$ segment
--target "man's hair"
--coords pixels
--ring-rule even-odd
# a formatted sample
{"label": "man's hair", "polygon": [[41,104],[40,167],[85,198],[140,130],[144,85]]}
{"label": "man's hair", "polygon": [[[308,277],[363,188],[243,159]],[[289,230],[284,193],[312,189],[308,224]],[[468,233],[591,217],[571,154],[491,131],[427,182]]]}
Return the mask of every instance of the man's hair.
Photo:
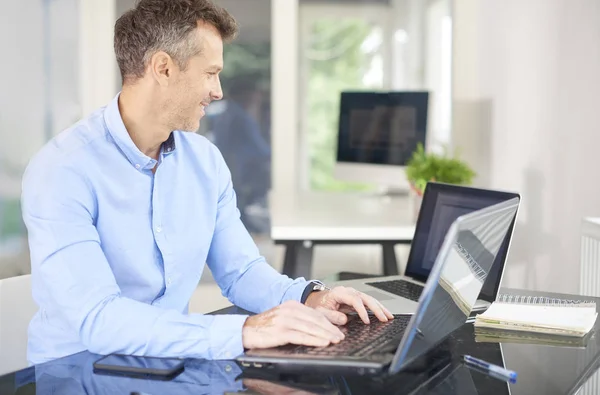
{"label": "man's hair", "polygon": [[139,0],[134,8],[126,12],[116,21],[114,32],[114,49],[123,82],[136,80],[144,75],[145,69],[151,57],[158,51],[163,51],[170,55],[181,69],[185,70],[190,57],[198,54],[202,49],[195,38],[194,33],[199,21],[207,23],[215,27],[224,41],[230,41],[237,35],[238,27],[234,18],[223,8],[214,4],[211,0]]}

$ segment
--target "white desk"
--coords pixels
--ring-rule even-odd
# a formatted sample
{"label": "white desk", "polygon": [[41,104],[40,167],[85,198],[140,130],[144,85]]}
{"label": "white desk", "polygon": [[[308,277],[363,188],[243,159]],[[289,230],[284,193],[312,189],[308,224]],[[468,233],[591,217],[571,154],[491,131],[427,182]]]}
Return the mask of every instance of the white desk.
{"label": "white desk", "polygon": [[283,273],[293,277],[310,277],[312,261],[312,249],[315,244],[380,244],[383,248],[383,275],[399,274],[394,247],[397,244],[411,244],[415,229],[414,220],[416,219],[414,204],[408,196],[390,198],[356,193],[314,192],[307,192],[292,196],[287,193],[274,193],[270,194],[271,220],[271,237],[275,243],[285,245],[286,249]]}

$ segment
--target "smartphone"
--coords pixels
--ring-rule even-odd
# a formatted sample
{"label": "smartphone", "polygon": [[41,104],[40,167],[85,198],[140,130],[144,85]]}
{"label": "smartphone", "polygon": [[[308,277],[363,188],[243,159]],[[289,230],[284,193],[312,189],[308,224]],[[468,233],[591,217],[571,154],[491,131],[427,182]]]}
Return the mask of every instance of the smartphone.
{"label": "smartphone", "polygon": [[147,357],[116,354],[111,354],[100,359],[93,364],[94,372],[100,374],[122,375],[134,377],[152,378],[162,380],[168,380],[173,378],[180,374],[184,369],[185,360],[176,358],[169,358]]}

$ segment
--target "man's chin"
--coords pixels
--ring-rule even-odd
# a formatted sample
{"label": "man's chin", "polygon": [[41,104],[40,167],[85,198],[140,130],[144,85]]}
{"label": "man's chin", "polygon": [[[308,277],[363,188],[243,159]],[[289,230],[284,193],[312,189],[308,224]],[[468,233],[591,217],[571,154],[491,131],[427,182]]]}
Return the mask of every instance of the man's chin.
{"label": "man's chin", "polygon": [[197,132],[200,126],[200,120],[199,120],[194,123],[191,122],[185,125],[178,129],[177,130],[184,132],[193,132],[193,133]]}

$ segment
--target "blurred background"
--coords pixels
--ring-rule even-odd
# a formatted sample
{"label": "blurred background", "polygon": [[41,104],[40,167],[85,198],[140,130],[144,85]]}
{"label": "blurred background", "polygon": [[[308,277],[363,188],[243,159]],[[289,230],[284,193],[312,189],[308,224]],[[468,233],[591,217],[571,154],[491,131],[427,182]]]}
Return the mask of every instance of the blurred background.
{"label": "blurred background", "polygon": [[[312,191],[327,193],[370,193],[380,186],[365,180],[347,180],[335,175],[340,93],[349,90],[425,91],[429,93],[428,149],[453,148],[478,172],[474,185],[519,191],[524,198],[507,267],[505,286],[573,292],[578,288],[582,218],[600,214],[600,187],[596,174],[600,141],[600,44],[600,1],[592,0],[217,0],[237,18],[241,27],[239,38],[225,48],[225,68],[221,76],[226,99],[211,106],[198,131],[219,146],[231,169],[242,219],[271,265],[281,270],[285,250],[271,240],[272,213],[271,198],[274,192],[291,195]],[[22,275],[30,272],[27,239],[19,208],[21,174],[32,155],[51,138],[98,107],[105,105],[120,90],[120,79],[112,50],[112,31],[115,20],[135,3],[131,0],[0,0],[0,40],[4,57],[0,65],[0,278]],[[321,278],[343,270],[378,274],[382,265],[379,245],[334,246],[315,248],[312,276]],[[198,292],[214,292],[192,301],[192,310],[207,311],[223,303],[208,272]],[[406,259],[407,247],[397,246],[400,266]]]}

